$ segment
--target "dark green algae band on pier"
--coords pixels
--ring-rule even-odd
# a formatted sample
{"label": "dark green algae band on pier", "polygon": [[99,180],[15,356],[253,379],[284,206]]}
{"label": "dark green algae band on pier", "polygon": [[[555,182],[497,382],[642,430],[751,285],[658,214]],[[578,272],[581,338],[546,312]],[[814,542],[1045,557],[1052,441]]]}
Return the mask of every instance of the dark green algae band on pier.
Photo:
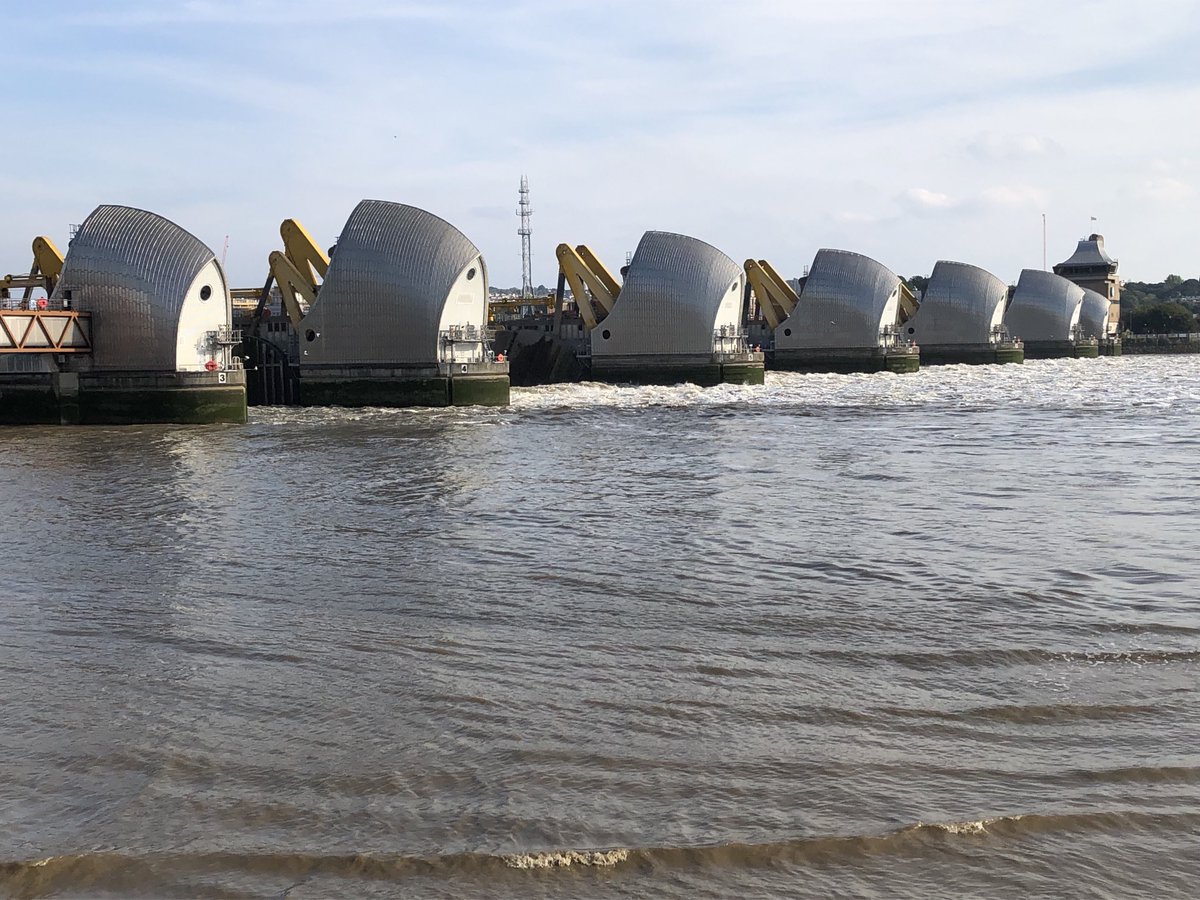
{"label": "dark green algae band on pier", "polygon": [[1027,359],[1075,358],[1084,359],[1097,358],[1099,354],[1099,348],[1097,342],[1081,343],[1067,340],[1065,341],[1025,341],[1025,354]]}
{"label": "dark green algae band on pier", "polygon": [[391,407],[504,406],[510,402],[510,386],[508,376],[443,376],[405,379],[391,378],[369,379],[318,379],[302,374],[300,384],[300,402],[302,406]]}
{"label": "dark green algae band on pier", "polygon": [[136,385],[137,379],[120,379],[134,384],[112,384],[83,382],[63,383],[54,374],[0,378],[0,425],[117,425],[162,423],[183,424],[244,424],[247,420],[247,402],[244,384],[180,386]]}
{"label": "dark green algae band on pier", "polygon": [[843,349],[775,350],[768,361],[768,367],[774,370],[810,373],[833,373],[842,374],[888,372],[900,374],[918,371],[921,360],[918,352],[900,353],[883,351],[877,348],[841,348]]}

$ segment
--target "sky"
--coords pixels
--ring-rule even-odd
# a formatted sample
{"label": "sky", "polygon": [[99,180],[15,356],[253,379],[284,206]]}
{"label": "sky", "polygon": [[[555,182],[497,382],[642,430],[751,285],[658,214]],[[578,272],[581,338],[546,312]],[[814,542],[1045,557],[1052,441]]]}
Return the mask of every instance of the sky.
{"label": "sky", "polygon": [[533,207],[533,282],[553,285],[557,243],[587,243],[615,270],[647,229],[681,232],[707,241],[737,260],[765,257],[786,276],[798,275],[822,246],[865,252],[902,275],[928,274],[938,258],[975,263],[1010,281],[1043,263],[1043,214],[1049,264],[1068,258],[1080,238],[1099,230],[1129,281],[1200,274],[1193,227],[1200,198],[1200,5],[1193,0],[996,0],[666,1],[474,0],[108,0],[104,3],[0,0],[9,57],[0,110],[10,129],[0,149],[0,272],[28,271],[32,237],[47,233],[65,250],[69,228],[102,202],[140,207],[167,216],[225,255],[232,287],[261,287],[282,219],[295,216],[327,247],[361,198],[417,205],[452,222],[482,250],[493,287],[521,284],[517,207],[519,177],[528,175]]}

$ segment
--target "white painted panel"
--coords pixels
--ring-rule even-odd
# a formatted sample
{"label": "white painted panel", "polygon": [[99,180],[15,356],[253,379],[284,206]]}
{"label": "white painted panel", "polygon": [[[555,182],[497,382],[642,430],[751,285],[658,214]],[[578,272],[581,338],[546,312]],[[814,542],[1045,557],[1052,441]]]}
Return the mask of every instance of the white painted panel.
{"label": "white painted panel", "polygon": [[176,371],[204,371],[206,362],[214,358],[220,363],[219,354],[214,354],[208,335],[230,322],[231,313],[228,289],[224,275],[218,262],[214,259],[207,263],[200,271],[189,287],[182,306],[178,322],[176,349]]}

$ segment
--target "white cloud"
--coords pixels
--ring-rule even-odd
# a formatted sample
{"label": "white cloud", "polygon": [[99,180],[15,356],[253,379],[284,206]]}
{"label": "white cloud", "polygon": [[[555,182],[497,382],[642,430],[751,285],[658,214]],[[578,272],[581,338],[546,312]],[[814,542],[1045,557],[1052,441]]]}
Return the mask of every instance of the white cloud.
{"label": "white cloud", "polygon": [[1050,137],[1027,134],[1014,134],[985,132],[975,136],[967,145],[967,150],[970,155],[985,162],[1008,162],[1062,155],[1063,149],[1059,143]]}
{"label": "white cloud", "polygon": [[919,213],[947,211],[952,210],[959,206],[959,202],[945,193],[914,186],[903,192],[899,199],[900,205],[911,211]]}

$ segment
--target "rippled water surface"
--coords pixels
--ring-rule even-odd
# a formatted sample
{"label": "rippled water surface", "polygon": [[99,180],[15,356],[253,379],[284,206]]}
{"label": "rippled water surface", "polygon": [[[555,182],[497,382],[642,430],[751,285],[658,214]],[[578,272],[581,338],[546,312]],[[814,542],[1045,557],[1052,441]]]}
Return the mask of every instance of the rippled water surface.
{"label": "rippled water surface", "polygon": [[1200,869],[1200,357],[1133,357],[866,376],[769,375],[766,387],[641,388],[576,385],[517,390],[508,410],[254,410],[249,427],[0,430],[5,577],[0,599],[0,894],[15,896],[384,897],[557,896],[1194,897]]}

